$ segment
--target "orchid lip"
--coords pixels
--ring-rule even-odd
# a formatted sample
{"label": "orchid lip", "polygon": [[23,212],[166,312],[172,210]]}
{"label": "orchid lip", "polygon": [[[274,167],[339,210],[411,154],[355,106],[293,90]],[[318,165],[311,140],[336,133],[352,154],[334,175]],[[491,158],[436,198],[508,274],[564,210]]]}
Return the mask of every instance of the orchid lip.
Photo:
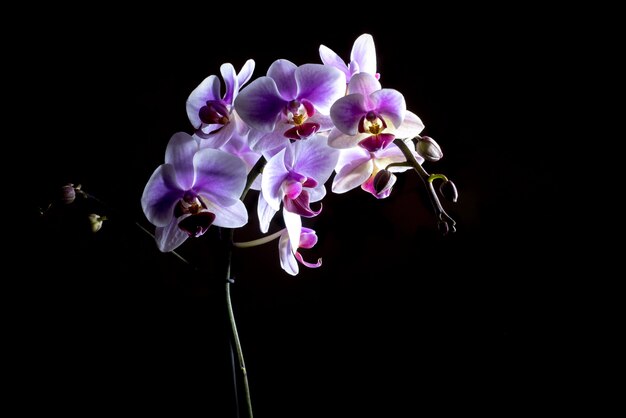
{"label": "orchid lip", "polygon": [[187,217],[183,219],[178,223],[178,227],[185,232],[191,237],[198,237],[204,234],[212,224],[216,218],[215,214],[205,210]]}
{"label": "orchid lip", "polygon": [[375,152],[385,148],[394,141],[396,135],[385,133],[380,133],[380,134],[369,136],[359,142],[358,145],[370,152]]}
{"label": "orchid lip", "polygon": [[202,122],[206,124],[221,124],[226,125],[229,121],[229,112],[227,106],[220,100],[208,100],[205,106],[201,107],[199,111],[199,116]]}
{"label": "orchid lip", "polygon": [[298,140],[301,139],[305,139],[317,133],[320,128],[320,124],[312,122],[306,122],[288,129],[284,134],[284,136],[290,139]]}

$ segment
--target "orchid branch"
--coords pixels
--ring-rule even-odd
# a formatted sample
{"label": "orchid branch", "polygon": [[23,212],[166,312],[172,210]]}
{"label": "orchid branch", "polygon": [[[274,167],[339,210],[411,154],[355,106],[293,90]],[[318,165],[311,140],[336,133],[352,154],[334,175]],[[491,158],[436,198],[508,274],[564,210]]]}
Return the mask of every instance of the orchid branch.
{"label": "orchid branch", "polygon": [[429,192],[428,194],[438,220],[438,228],[442,231],[444,235],[450,232],[455,232],[456,230],[455,226],[456,222],[449,216],[443,208],[433,186],[433,180],[440,178],[446,180],[445,176],[438,174],[430,175],[419,163],[411,151],[402,139],[396,138],[394,143],[401,151],[411,166],[417,173]]}

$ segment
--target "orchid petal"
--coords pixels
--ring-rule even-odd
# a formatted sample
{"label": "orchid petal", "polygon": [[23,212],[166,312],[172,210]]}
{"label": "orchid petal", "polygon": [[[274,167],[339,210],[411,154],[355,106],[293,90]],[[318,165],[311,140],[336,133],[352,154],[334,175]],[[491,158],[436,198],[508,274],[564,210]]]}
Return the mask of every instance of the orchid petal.
{"label": "orchid petal", "polygon": [[231,121],[222,126],[221,129],[215,131],[210,134],[207,139],[211,139],[212,148],[220,148],[230,140],[237,128],[237,125]]}
{"label": "orchid petal", "polygon": [[196,153],[193,160],[196,174],[196,181],[194,185],[194,189],[198,194],[202,194],[210,200],[218,204],[225,206],[229,206],[239,199],[245,186],[247,178],[247,171],[245,163],[240,159],[226,152],[207,148],[201,150]]}
{"label": "orchid petal", "polygon": [[360,160],[356,160],[344,166],[343,166],[333,179],[332,190],[335,193],[339,194],[344,193],[357,187],[364,183],[369,178],[373,171],[374,163],[370,160],[364,162]]}
{"label": "orchid petal", "polygon": [[356,135],[358,131],[359,120],[366,114],[368,110],[365,105],[366,101],[364,96],[360,94],[350,94],[339,99],[333,104],[330,110],[330,115],[336,128],[345,134],[350,135]]}
{"label": "orchid petal", "polygon": [[355,135],[347,135],[338,130],[339,129],[334,128],[330,133],[328,139],[328,145],[331,147],[342,150],[354,147],[362,140],[369,136],[369,133],[358,133]]}
{"label": "orchid petal", "polygon": [[281,267],[284,271],[293,276],[297,275],[299,271],[298,263],[293,253],[288,233],[284,233],[280,235],[279,242],[279,255]]}
{"label": "orchid petal", "polygon": [[259,193],[259,196],[257,206],[257,213],[259,221],[259,226],[262,233],[267,233],[269,229],[270,223],[277,211],[272,208],[263,197],[262,193]]}
{"label": "orchid petal", "polygon": [[215,226],[229,228],[236,228],[244,226],[248,221],[248,215],[247,208],[241,200],[236,200],[235,203],[229,206],[225,207],[208,200],[202,196],[200,196],[208,211],[216,215],[213,223]]}
{"label": "orchid petal", "polygon": [[270,207],[277,211],[279,210],[282,197],[281,188],[283,181],[287,178],[288,170],[286,169],[284,160],[285,156],[285,150],[281,151],[268,160],[263,170],[262,183],[261,188],[264,198]]}
{"label": "orchid petal", "polygon": [[377,110],[384,116],[390,120],[395,128],[400,126],[405,118],[406,110],[406,103],[403,95],[395,89],[383,89],[373,92],[370,96],[371,100],[375,103]]}
{"label": "orchid petal", "polygon": [[173,217],[172,217],[166,226],[157,227],[155,230],[155,240],[160,251],[164,252],[168,252],[172,251],[178,247],[184,242],[186,241],[189,235],[178,227],[179,220]]}
{"label": "orchid petal", "polygon": [[299,262],[305,266],[311,268],[317,268],[321,266],[322,264],[322,259],[318,257],[318,261],[315,263],[311,263],[304,260],[301,254],[301,253],[296,251],[294,255],[297,261]]}
{"label": "orchid petal", "polygon": [[286,102],[281,96],[274,80],[269,77],[260,77],[252,82],[240,92],[235,100],[235,108],[242,120],[252,128],[256,129],[263,132],[272,132],[281,115],[282,109],[286,106]]}
{"label": "orchid petal", "polygon": [[313,116],[307,119],[307,122],[311,123],[315,123],[319,125],[318,133],[322,133],[322,132],[331,130],[335,126],[330,115],[324,115],[318,112],[316,112]]}
{"label": "orchid petal", "polygon": [[220,71],[225,84],[225,93],[223,99],[226,103],[232,105],[234,98],[235,93],[239,88],[236,70],[231,63],[227,63],[220,65]]}
{"label": "orchid petal", "polygon": [[324,136],[316,135],[304,141],[298,141],[292,144],[293,154],[295,163],[292,167],[294,171],[307,177],[312,178],[320,184],[325,183],[331,175],[339,157],[339,153],[336,149],[332,148],[327,145],[327,140]]}
{"label": "orchid petal", "polygon": [[212,75],[203,80],[191,93],[186,102],[186,107],[187,115],[193,127],[197,129],[201,128],[202,122],[199,116],[199,110],[204,106],[208,100],[220,100],[220,82],[218,76]]}
{"label": "orchid petal", "polygon": [[144,189],[141,200],[142,208],[149,222],[158,227],[164,227],[171,221],[176,203],[183,196],[184,192],[177,183],[174,167],[170,164],[161,164],[154,172],[148,181]]}
{"label": "orchid petal", "polygon": [[198,149],[198,144],[192,136],[184,132],[178,132],[172,136],[167,145],[165,157],[165,163],[173,166],[176,173],[176,178],[181,189],[186,190],[190,189],[193,185],[194,181],[193,156]]}
{"label": "orchid petal", "polygon": [[350,57],[350,61],[356,61],[359,65],[359,69],[361,72],[368,73],[372,75],[376,75],[376,52],[373,37],[368,34],[363,34],[356,39],[353,46]]}
{"label": "orchid petal", "polygon": [[280,59],[273,62],[269,68],[267,74],[267,76],[272,78],[275,82],[278,90],[282,98],[286,101],[290,101],[296,98],[297,92],[297,84],[295,78],[295,73],[297,66],[293,63],[284,59]]}
{"label": "orchid petal", "polygon": [[326,193],[326,189],[324,185],[322,184],[321,184],[313,188],[308,188],[307,190],[309,193],[309,198],[310,202],[317,202],[321,200],[325,197]]}
{"label": "orchid petal", "polygon": [[416,114],[412,112],[407,110],[404,119],[402,123],[395,132],[396,137],[401,138],[412,138],[418,135],[424,129],[424,125],[420,118]]}
{"label": "orchid petal", "polygon": [[[374,92],[381,90],[382,87],[380,83],[375,77],[370,74],[366,73],[358,73],[351,77],[350,82],[348,88],[347,94],[361,94],[366,98]],[[373,103],[366,103],[367,110],[373,110]]]}
{"label": "orchid petal", "polygon": [[338,69],[320,64],[305,64],[295,69],[295,76],[297,83],[298,90],[297,95],[297,99],[308,99],[315,107],[315,109],[323,114],[328,114],[331,106],[334,102],[345,94],[345,75]]}
{"label": "orchid petal", "polygon": [[[239,72],[237,76],[239,88],[246,84],[251,78],[255,68],[255,61],[249,58],[244,64]],[[239,92],[235,91],[235,96]]]}
{"label": "orchid petal", "polygon": [[291,245],[291,249],[294,253],[298,248],[302,226],[301,217],[298,215],[290,212],[283,208],[283,218],[288,234]]}
{"label": "orchid petal", "polygon": [[346,81],[351,73],[348,72],[348,68],[344,60],[340,58],[338,54],[337,54],[329,48],[323,45],[320,45],[319,52],[321,60],[324,64],[338,69],[343,72],[346,76]]}

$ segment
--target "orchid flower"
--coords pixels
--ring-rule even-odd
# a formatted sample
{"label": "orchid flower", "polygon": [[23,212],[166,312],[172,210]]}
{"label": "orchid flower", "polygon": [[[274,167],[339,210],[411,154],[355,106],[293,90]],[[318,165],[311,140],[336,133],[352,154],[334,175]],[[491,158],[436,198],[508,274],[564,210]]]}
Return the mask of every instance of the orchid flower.
{"label": "orchid flower", "polygon": [[380,74],[376,72],[376,61],[377,59],[373,37],[368,34],[363,34],[355,40],[350,56],[350,61],[348,65],[333,51],[324,45],[320,45],[319,52],[321,60],[324,64],[341,70],[345,74],[346,80],[346,84],[350,82],[352,76],[360,72],[370,74],[379,80]]}
{"label": "orchid flower", "polygon": [[[360,73],[353,76],[348,86],[348,94],[335,102],[331,108],[331,117],[336,127],[330,132],[328,139],[328,145],[337,148],[348,148],[358,145],[369,151],[373,152],[386,148],[397,137],[402,138],[416,136],[424,127],[419,117],[413,113],[407,111],[404,96],[395,89],[382,89],[379,81],[369,74],[365,73]],[[398,131],[402,125],[402,130]]]}
{"label": "orchid flower", "polygon": [[[329,178],[337,162],[339,152],[326,144],[327,138],[321,135],[316,135],[305,141],[297,141],[288,145],[269,160],[263,171],[259,201],[257,208],[262,232],[267,232],[271,220],[282,204],[284,208],[283,213],[290,213],[306,217],[312,217],[320,213],[321,209],[314,210],[310,207],[310,203],[319,201],[327,194],[324,184]],[[290,228],[289,222],[290,218],[284,216],[286,226]]]}
{"label": "orchid flower", "polygon": [[235,109],[240,116],[252,129],[249,135],[250,146],[253,150],[261,152],[284,148],[292,140],[305,139],[317,133],[331,129],[333,125],[329,115],[331,105],[345,94],[344,75],[337,69],[319,64],[305,64],[299,67],[287,60],[279,59],[270,66],[266,76],[256,79],[240,92],[235,101]]}
{"label": "orchid flower", "polygon": [[240,87],[247,83],[251,77],[256,63],[250,59],[244,65],[238,75],[231,63],[221,64],[220,71],[225,84],[225,93],[221,97],[221,83],[217,76],[211,75],[202,81],[191,93],[187,101],[186,107],[188,118],[200,137],[210,141],[213,148],[218,148],[224,144],[236,133],[243,135],[247,133],[248,127],[243,123],[234,110],[233,103],[238,94]]}
{"label": "orchid flower", "polygon": [[223,151],[208,148],[200,150],[193,137],[181,131],[172,136],[166,148],[165,162],[155,170],[145,187],[141,200],[142,208],[147,219],[156,227],[155,236],[158,248],[164,252],[172,251],[179,246],[189,237],[197,237],[203,235],[212,224],[220,227],[235,228],[247,224],[248,216],[246,208],[240,199],[246,183],[246,165],[242,160]]}
{"label": "orchid flower", "polygon": [[[339,194],[344,193],[359,186],[379,199],[388,197],[391,191],[395,178],[391,177],[391,184],[381,190],[377,190],[374,184],[374,181],[379,171],[385,169],[390,163],[400,163],[406,161],[406,159],[402,152],[394,143],[386,148],[371,152],[364,148],[358,146],[348,149],[341,150],[335,170],[337,173],[333,180],[332,191]],[[406,139],[404,142],[414,155],[416,159],[420,164],[425,160],[415,152],[415,146],[411,139]],[[391,172],[404,172],[412,167],[392,166],[387,169]]]}

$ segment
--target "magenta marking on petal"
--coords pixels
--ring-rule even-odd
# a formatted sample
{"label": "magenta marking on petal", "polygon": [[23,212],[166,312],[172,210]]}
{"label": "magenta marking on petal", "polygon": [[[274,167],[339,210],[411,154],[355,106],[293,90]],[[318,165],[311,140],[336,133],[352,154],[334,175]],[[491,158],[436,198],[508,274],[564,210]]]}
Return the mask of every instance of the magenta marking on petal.
{"label": "magenta marking on petal", "polygon": [[178,223],[178,227],[185,232],[191,237],[198,237],[204,234],[215,220],[215,214],[207,211],[203,211],[197,214],[189,216],[183,219]]}
{"label": "magenta marking on petal", "polygon": [[316,187],[318,184],[318,182],[312,178],[307,178],[302,184],[303,187],[307,187],[312,188]]}
{"label": "magenta marking on petal", "polygon": [[358,143],[358,145],[370,152],[375,152],[386,148],[395,139],[395,135],[385,133],[381,133],[381,134],[369,136]]}
{"label": "magenta marking on petal", "polygon": [[288,176],[290,180],[296,181],[302,184],[306,182],[307,181],[307,177],[299,173],[292,170],[290,170]]}
{"label": "magenta marking on petal", "polygon": [[283,186],[283,190],[285,194],[285,198],[288,199],[295,199],[301,194],[302,190],[302,183],[301,183],[297,181],[286,181]]}
{"label": "magenta marking on petal", "polygon": [[319,123],[308,122],[293,127],[287,130],[284,134],[285,137],[296,140],[305,139],[317,133],[320,127]]}
{"label": "magenta marking on petal", "polygon": [[310,198],[309,194],[306,190],[302,190],[299,196],[295,199],[289,199],[286,195],[283,201],[285,209],[290,212],[308,218],[313,217],[319,214],[322,210],[322,206],[320,203],[320,209],[314,211],[310,206]]}
{"label": "magenta marking on petal", "polygon": [[314,106],[310,101],[306,99],[302,99],[301,101],[307,113],[307,115],[309,118],[313,116],[315,114],[315,110]]}

